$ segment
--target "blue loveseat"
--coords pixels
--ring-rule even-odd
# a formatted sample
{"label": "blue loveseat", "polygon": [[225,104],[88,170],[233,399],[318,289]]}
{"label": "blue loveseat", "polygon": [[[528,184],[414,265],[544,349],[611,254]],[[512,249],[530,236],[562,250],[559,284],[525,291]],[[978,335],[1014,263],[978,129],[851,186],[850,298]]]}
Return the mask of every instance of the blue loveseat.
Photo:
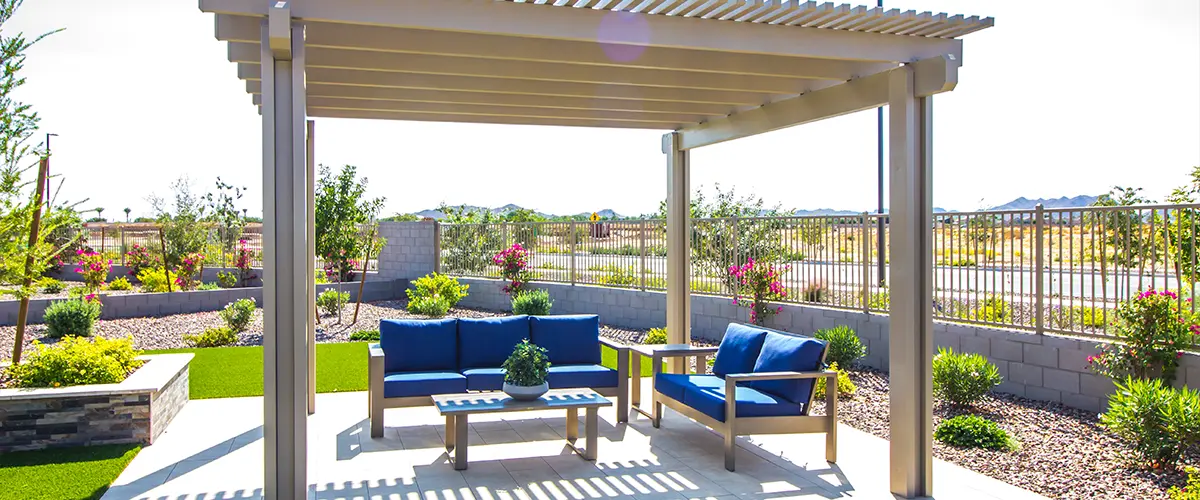
{"label": "blue loveseat", "polygon": [[[739,435],[826,432],[826,457],[829,462],[836,461],[836,372],[825,369],[826,343],[813,338],[751,325],[730,324],[717,350],[712,375],[659,373],[659,364],[655,362],[653,425],[658,427],[662,417],[662,404],[722,434],[725,439],[725,468],[734,471],[735,437]],[[826,415],[810,416],[808,411],[812,403],[815,385],[823,380],[826,385]],[[680,351],[663,357],[694,356],[694,352]]]}
{"label": "blue loveseat", "polygon": [[[627,422],[628,355],[625,347],[600,337],[598,315],[529,316],[522,315],[506,317],[417,320],[381,320],[380,325],[380,342],[369,346],[369,410],[372,438],[383,435],[383,409],[431,404],[431,395],[501,390],[505,374],[501,366],[512,352],[515,345],[526,339],[546,349],[551,363],[548,379],[551,388],[590,388],[603,395],[617,397],[618,421]],[[601,343],[617,350],[618,370],[601,366]]]}

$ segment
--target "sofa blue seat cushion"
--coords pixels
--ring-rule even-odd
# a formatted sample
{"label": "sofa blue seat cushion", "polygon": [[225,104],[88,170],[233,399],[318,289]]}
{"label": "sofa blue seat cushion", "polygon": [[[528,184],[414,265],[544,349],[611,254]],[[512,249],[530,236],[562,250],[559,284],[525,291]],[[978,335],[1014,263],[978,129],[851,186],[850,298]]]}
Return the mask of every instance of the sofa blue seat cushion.
{"label": "sofa blue seat cushion", "polygon": [[530,329],[528,316],[518,314],[518,316],[483,318],[460,318],[457,323],[458,343],[458,366],[462,369],[500,367],[512,353],[516,345],[529,338]]}
{"label": "sofa blue seat cushion", "polygon": [[765,330],[730,322],[718,348],[713,367],[713,374],[722,377],[727,374],[750,373],[753,369],[767,333]]}
{"label": "sofa blue seat cushion", "polygon": [[384,372],[427,372],[442,371],[457,372],[457,321],[453,318],[437,320],[412,320],[386,319],[380,321],[380,346],[384,353]]}
{"label": "sofa blue seat cushion", "polygon": [[502,389],[505,373],[504,368],[473,368],[464,370],[461,372],[466,378],[466,389],[474,391],[497,391]]}
{"label": "sofa blue seat cushion", "polygon": [[[713,375],[666,377],[668,387],[673,385],[682,391],[682,399],[675,398],[684,404],[721,422],[725,422],[725,381]],[[800,416],[802,409],[801,405],[742,384],[736,387],[735,396],[735,411],[737,417]],[[664,379],[656,377],[656,390],[662,391],[660,384]],[[669,392],[676,388],[668,388]]]}
{"label": "sofa blue seat cushion", "polygon": [[598,388],[617,387],[619,380],[618,371],[596,364],[577,364],[575,365],[552,365],[549,369],[548,381],[551,389],[568,388]]}
{"label": "sofa blue seat cushion", "polygon": [[655,377],[654,386],[655,390],[679,402],[683,402],[686,389],[691,388],[697,388],[716,389],[724,387],[725,381],[720,377],[709,375],[658,373]]}
{"label": "sofa blue seat cushion", "polygon": [[[754,373],[787,371],[804,372],[819,371],[822,367],[825,343],[816,339],[773,332],[768,332],[753,371]],[[808,404],[813,388],[814,379],[794,379],[788,380],[755,381],[748,384],[751,388],[782,398],[791,402],[804,405]]]}
{"label": "sofa blue seat cushion", "polygon": [[597,365],[601,363],[599,336],[599,324],[597,315],[558,315],[554,316],[529,316],[531,341],[547,350],[549,359],[553,365]]}
{"label": "sofa blue seat cushion", "polygon": [[439,394],[446,394],[465,393],[467,389],[467,378],[460,373],[447,371],[431,372],[405,372],[384,373],[384,398],[429,396]]}

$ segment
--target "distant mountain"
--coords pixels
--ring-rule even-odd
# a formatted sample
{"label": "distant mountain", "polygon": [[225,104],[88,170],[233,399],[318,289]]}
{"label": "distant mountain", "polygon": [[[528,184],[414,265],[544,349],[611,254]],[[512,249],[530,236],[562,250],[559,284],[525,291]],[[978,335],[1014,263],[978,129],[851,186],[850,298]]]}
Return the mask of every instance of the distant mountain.
{"label": "distant mountain", "polygon": [[858,212],[845,210],[838,210],[826,208],[820,208],[822,209],[806,210],[796,210],[793,215],[800,216],[844,216],[861,215],[862,212]]}
{"label": "distant mountain", "polygon": [[1098,198],[1097,196],[1080,195],[1073,197],[1062,197],[1055,199],[1051,198],[1043,199],[1029,199],[1021,197],[1007,203],[990,208],[989,210],[1028,210],[1036,208],[1036,204],[1042,204],[1044,208],[1073,208],[1084,207],[1092,205]]}
{"label": "distant mountain", "polygon": [[[525,208],[518,205],[510,203],[499,207],[492,208],[469,205],[464,206],[469,211],[489,211],[497,215],[503,215]],[[431,218],[436,220],[440,220],[446,217],[446,214],[436,209],[428,209],[412,213],[423,218]],[[601,217],[612,218],[617,218],[621,216],[611,209],[604,209],[595,212]],[[549,214],[535,211],[536,214],[545,218],[551,218],[558,217],[557,215]],[[586,212],[579,215],[586,217],[591,216],[591,212]]]}

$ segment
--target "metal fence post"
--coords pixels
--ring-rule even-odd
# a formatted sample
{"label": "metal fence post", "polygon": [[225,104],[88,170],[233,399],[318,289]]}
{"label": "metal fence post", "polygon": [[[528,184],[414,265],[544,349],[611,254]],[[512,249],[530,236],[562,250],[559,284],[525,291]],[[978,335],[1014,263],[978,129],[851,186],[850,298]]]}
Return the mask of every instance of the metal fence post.
{"label": "metal fence post", "polygon": [[862,249],[863,253],[862,260],[862,307],[864,313],[869,313],[870,283],[870,267],[871,262],[870,255],[870,244],[869,217],[867,212],[863,212],[862,217]]}
{"label": "metal fence post", "polygon": [[577,237],[576,230],[576,221],[572,220],[569,226],[569,242],[570,260],[569,264],[570,270],[570,284],[575,286],[576,280],[576,241]]}
{"label": "metal fence post", "polygon": [[1044,208],[1042,204],[1037,204],[1035,208],[1035,281],[1034,285],[1035,291],[1035,327],[1036,333],[1040,335],[1044,333],[1044,277],[1043,273],[1044,257]]}
{"label": "metal fence post", "polygon": [[639,256],[640,290],[645,291],[646,289],[646,220],[642,219],[639,223]]}
{"label": "metal fence post", "polygon": [[433,251],[434,253],[434,272],[440,274],[442,267],[442,228],[440,222],[436,220],[433,221],[434,245]]}
{"label": "metal fence post", "polygon": [[124,266],[126,265],[125,259],[127,250],[126,247],[124,226],[119,226],[118,228],[120,232],[121,250],[120,254],[121,256],[121,265]]}
{"label": "metal fence post", "polygon": [[738,217],[734,216],[732,219],[732,229],[731,233],[732,247],[731,251],[734,264],[741,264],[743,261],[739,259],[740,255],[738,241],[739,236],[738,232],[739,230]]}

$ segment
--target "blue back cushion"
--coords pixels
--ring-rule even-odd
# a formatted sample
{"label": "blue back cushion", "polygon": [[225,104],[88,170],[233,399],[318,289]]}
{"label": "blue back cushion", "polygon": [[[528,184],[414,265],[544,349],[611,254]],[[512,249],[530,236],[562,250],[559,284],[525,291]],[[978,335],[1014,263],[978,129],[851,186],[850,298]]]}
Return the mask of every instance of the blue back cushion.
{"label": "blue back cushion", "polygon": [[[788,371],[807,372],[820,370],[825,347],[825,342],[813,338],[801,337],[772,332],[768,332],[757,361],[753,369],[754,373]],[[758,381],[747,384],[754,388],[805,406],[811,397],[813,379]]]}
{"label": "blue back cushion", "polygon": [[484,318],[462,318],[458,320],[459,362],[460,369],[481,368],[499,368],[512,353],[516,345],[530,336],[529,317],[524,315],[504,317]]}
{"label": "blue back cushion", "polygon": [[599,324],[597,315],[560,315],[556,316],[530,316],[530,329],[532,342],[546,349],[551,363],[556,365],[575,364],[599,364],[601,360],[599,337]]}
{"label": "blue back cushion", "polygon": [[765,330],[750,327],[746,325],[731,323],[727,328],[716,355],[713,367],[713,373],[718,376],[723,377],[727,374],[746,373],[752,372],[767,333]]}
{"label": "blue back cushion", "polygon": [[452,318],[436,320],[380,320],[380,346],[384,353],[384,372],[441,371],[457,371],[457,333],[456,320]]}

